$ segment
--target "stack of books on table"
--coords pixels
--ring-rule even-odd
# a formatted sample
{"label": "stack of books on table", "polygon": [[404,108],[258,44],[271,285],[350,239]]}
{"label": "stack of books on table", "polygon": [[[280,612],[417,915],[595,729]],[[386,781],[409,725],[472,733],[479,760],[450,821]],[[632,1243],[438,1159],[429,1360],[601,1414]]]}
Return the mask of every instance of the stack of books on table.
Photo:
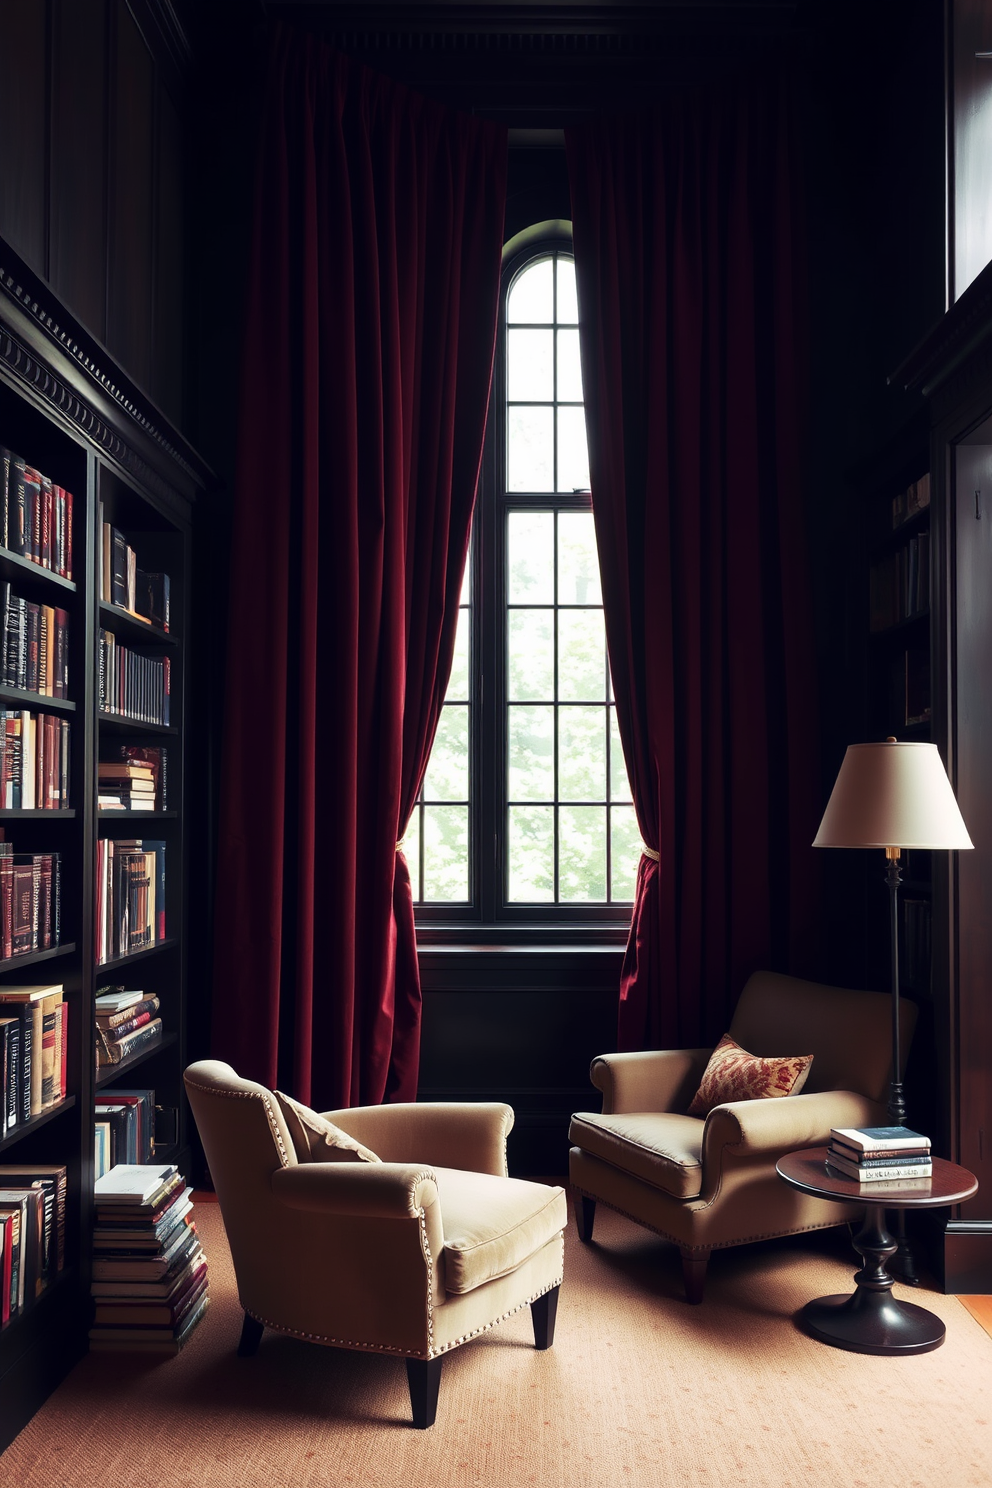
{"label": "stack of books on table", "polygon": [[930,1139],[903,1126],[879,1126],[860,1128],[831,1128],[827,1157],[828,1165],[841,1175],[863,1183],[878,1182],[904,1183],[920,1180],[929,1180],[932,1175]]}
{"label": "stack of books on table", "polygon": [[207,1266],[193,1219],[191,1193],[175,1165],[117,1165],[94,1184],[96,1211],[92,1281],[94,1316],[89,1335],[91,1349],[178,1352],[208,1308]]}

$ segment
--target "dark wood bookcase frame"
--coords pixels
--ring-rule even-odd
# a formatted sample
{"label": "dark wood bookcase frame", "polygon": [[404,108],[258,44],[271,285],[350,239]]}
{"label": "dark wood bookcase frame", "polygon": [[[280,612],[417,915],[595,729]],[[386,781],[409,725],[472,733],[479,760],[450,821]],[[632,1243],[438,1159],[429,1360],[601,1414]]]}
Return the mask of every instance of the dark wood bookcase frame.
{"label": "dark wood bookcase frame", "polygon": [[[188,1167],[189,1153],[182,1085],[186,1038],[188,836],[185,829],[184,749],[190,660],[188,643],[193,503],[213,479],[195,452],[57,301],[44,283],[0,239],[0,442],[73,492],[73,576],[70,583],[0,549],[0,575],[28,598],[44,597],[70,614],[69,698],[63,703],[0,687],[0,703],[19,703],[70,717],[70,807],[58,810],[0,811],[0,824],[17,851],[58,851],[61,855],[61,945],[0,963],[0,982],[62,981],[69,1010],[66,1099],[0,1141],[5,1162],[57,1162],[67,1166],[66,1263],[59,1280],[0,1332],[0,1450],[8,1444],[87,1347],[94,1164],[94,1091],[138,1084],[154,1088],[158,1105],[174,1113],[175,1142],[155,1156]],[[150,837],[166,841],[166,939],[131,955],[96,965],[96,852],[99,837]],[[112,630],[126,646],[171,659],[171,721],[168,727],[137,723],[99,712],[98,641],[100,628]],[[105,518],[125,531],[143,565],[170,573],[171,619],[168,634],[100,601],[100,504]],[[138,813],[97,812],[97,762],[103,750],[125,740],[168,746],[168,810]],[[160,996],[163,1038],[116,1066],[95,1069],[94,1000],[96,987],[105,983],[138,985]]]}

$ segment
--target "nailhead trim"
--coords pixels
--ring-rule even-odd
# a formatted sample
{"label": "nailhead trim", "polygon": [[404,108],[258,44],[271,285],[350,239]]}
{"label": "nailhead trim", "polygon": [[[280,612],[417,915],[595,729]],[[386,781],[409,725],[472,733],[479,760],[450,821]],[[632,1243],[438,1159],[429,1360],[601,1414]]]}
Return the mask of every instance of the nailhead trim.
{"label": "nailhead trim", "polygon": [[[426,1352],[419,1350],[413,1351],[386,1344],[340,1338],[308,1332],[288,1327],[261,1316],[244,1306],[243,1310],[264,1326],[287,1335],[327,1345],[411,1357],[431,1359],[442,1355],[490,1330],[562,1283],[564,1254],[563,1231],[560,1236],[560,1271],[557,1279],[538,1290],[533,1295],[489,1322],[435,1350],[433,1342],[433,1308],[430,1285],[427,1294],[428,1326],[428,1347]],[[424,1212],[421,1208],[419,1214],[422,1230],[422,1239],[429,1261],[432,1256],[427,1242]]]}
{"label": "nailhead trim", "polygon": [[187,1086],[193,1088],[210,1097],[215,1096],[238,1099],[258,1100],[262,1102],[271,1130],[281,1156],[283,1167],[289,1166],[288,1154],[277,1122],[271,1100],[267,1094],[260,1094],[254,1091],[235,1091],[216,1086],[204,1086],[195,1081],[186,1079]]}

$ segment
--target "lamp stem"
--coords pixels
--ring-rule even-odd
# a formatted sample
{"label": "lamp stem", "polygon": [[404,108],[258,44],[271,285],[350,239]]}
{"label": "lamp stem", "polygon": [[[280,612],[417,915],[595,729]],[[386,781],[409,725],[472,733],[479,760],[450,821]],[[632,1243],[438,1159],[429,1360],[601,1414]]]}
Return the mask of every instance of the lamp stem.
{"label": "lamp stem", "polygon": [[899,860],[900,850],[896,848],[886,848],[886,882],[889,890],[890,916],[892,1019],[892,1064],[888,1112],[895,1125],[905,1125],[906,1110],[901,1073],[900,1027],[899,1004],[898,893],[902,875]]}

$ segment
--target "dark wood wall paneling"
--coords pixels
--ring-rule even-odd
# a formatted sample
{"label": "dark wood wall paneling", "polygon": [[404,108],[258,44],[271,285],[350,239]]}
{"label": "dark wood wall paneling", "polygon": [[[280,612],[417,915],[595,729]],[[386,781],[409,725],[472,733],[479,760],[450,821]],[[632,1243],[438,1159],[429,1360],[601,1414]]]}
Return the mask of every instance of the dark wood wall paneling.
{"label": "dark wood wall paneling", "polygon": [[182,65],[185,44],[167,0],[0,0],[0,34],[3,38],[3,83],[0,89],[0,235],[52,289],[58,298],[177,426],[184,422],[184,280],[183,201],[185,166]]}

